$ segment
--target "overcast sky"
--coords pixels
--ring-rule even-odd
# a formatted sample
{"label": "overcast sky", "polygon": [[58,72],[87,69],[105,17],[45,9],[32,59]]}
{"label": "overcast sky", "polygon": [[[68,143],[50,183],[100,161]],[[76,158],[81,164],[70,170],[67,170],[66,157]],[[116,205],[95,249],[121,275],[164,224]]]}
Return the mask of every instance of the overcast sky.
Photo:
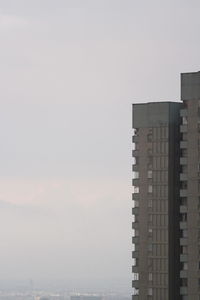
{"label": "overcast sky", "polygon": [[13,279],[24,280],[31,278],[36,282],[44,280],[69,282],[75,288],[83,285],[86,289],[99,284],[110,289],[128,289],[131,285],[131,104],[135,102],[165,100],[179,101],[179,77],[181,72],[196,71],[200,70],[200,41],[199,36],[200,20],[199,16],[200,4],[199,0],[139,0],[0,0],[0,155],[0,238],[1,242],[0,269],[0,281]]}

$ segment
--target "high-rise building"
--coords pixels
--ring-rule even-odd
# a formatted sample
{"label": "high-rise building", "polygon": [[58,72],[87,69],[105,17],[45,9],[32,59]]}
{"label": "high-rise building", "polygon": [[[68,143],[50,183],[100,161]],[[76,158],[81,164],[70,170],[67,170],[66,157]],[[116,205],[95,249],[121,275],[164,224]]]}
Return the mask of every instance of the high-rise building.
{"label": "high-rise building", "polygon": [[134,160],[133,169],[133,225],[133,250],[132,254],[133,260],[132,270],[133,274],[133,299],[137,300],[200,300],[200,72],[181,74],[181,102],[155,102],[139,104],[133,104],[133,126],[134,130],[133,139],[134,148],[133,153]]}

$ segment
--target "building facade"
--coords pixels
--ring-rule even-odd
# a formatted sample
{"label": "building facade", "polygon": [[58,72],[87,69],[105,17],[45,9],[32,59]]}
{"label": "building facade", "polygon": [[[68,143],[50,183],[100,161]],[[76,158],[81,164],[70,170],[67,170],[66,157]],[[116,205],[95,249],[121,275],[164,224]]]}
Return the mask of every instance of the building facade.
{"label": "building facade", "polygon": [[132,272],[133,276],[133,299],[137,300],[200,300],[200,72],[181,74],[181,96],[182,102],[155,102],[140,104],[133,104],[133,127],[134,131],[133,138],[133,155],[134,159],[133,168],[133,211],[133,250],[132,254],[133,260]]}

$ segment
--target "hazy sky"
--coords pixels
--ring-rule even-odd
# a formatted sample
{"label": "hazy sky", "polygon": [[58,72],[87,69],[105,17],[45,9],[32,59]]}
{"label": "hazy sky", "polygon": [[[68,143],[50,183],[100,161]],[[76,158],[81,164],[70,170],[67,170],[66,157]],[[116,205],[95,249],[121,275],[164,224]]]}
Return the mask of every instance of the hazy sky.
{"label": "hazy sky", "polygon": [[200,6],[199,0],[139,0],[0,0],[0,137],[0,238],[1,242],[0,269],[0,281],[6,279],[61,280],[66,282],[71,280],[89,288],[96,282],[113,289],[130,287],[131,258],[131,103],[150,100],[179,100],[179,72],[196,71],[200,70],[200,40],[199,36],[200,20],[199,16]]}

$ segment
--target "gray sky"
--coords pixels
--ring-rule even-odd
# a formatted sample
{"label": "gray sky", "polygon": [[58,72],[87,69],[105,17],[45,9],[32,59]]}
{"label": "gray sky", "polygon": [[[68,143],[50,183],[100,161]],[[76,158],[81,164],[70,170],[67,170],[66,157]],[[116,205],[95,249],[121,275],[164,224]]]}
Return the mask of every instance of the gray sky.
{"label": "gray sky", "polygon": [[131,103],[150,100],[179,100],[179,72],[198,71],[200,60],[199,18],[200,4],[198,0],[137,1],[129,0],[0,0],[0,93],[1,97],[0,122],[0,235],[1,239],[0,280],[6,279],[61,280],[65,282],[72,280],[79,285],[90,287],[104,278],[104,286],[111,289],[125,289],[130,286],[131,258]]}

